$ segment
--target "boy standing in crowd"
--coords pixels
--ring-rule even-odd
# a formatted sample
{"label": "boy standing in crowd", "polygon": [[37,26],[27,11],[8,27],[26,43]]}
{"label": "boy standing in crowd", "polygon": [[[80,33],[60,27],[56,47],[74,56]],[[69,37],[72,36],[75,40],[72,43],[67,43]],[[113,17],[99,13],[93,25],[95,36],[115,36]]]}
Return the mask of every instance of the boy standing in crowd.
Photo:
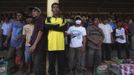
{"label": "boy standing in crowd", "polygon": [[32,63],[32,55],[30,53],[30,45],[31,47],[30,43],[29,43],[33,32],[34,26],[32,22],[32,17],[28,16],[26,19],[27,24],[23,27],[23,34],[25,42],[25,49],[24,53],[25,57],[25,63],[26,75],[31,73]]}
{"label": "boy standing in crowd", "polygon": [[[24,22],[22,19],[22,15],[23,17],[22,13],[18,12],[17,14],[16,12],[16,21],[15,19],[12,23],[12,26],[10,30],[9,34],[4,44],[6,47],[10,38],[10,46],[7,58],[8,62],[8,66],[7,69],[8,75],[11,75],[15,73],[13,72],[16,72],[18,66],[21,70],[22,69],[23,63],[23,58],[22,60],[23,55],[22,44],[23,43],[22,36],[22,30],[25,23]],[[17,56],[18,59],[19,57],[19,61],[17,61],[17,64],[15,61]]]}
{"label": "boy standing in crowd", "polygon": [[99,26],[102,30],[104,34],[104,38],[102,46],[102,61],[107,60],[111,60],[111,48],[112,50],[111,45],[113,42],[113,34],[112,36],[113,31],[112,27],[111,27],[109,23],[108,25],[108,19],[105,18],[103,21],[103,24],[100,26]]}
{"label": "boy standing in crowd", "polygon": [[82,23],[81,19],[78,17],[77,16],[75,23],[76,24],[70,27],[69,28],[67,32],[67,34],[71,36],[70,47],[69,52],[69,56],[68,54],[69,58],[69,74],[67,75],[78,75],[74,73],[77,71],[78,72],[82,70],[81,65],[81,60],[82,54],[85,50],[86,35],[86,29],[81,25]]}
{"label": "boy standing in crowd", "polygon": [[123,51],[121,50],[125,50],[126,51],[126,55],[128,59],[129,57],[129,51],[127,47],[127,42],[126,38],[127,40],[126,35],[125,28],[123,28],[122,24],[123,26],[123,22],[122,21],[118,21],[117,23],[117,27],[115,31],[115,35],[116,39],[115,38],[117,49],[117,55],[119,59],[123,59],[122,55],[121,55]]}
{"label": "boy standing in crowd", "polygon": [[93,21],[93,24],[90,26],[88,26],[87,31],[87,44],[88,48],[87,49],[87,60],[86,58],[87,62],[87,65],[86,63],[87,70],[93,73],[95,72],[95,70],[97,67],[98,66],[101,64],[101,55],[102,57],[101,51],[101,47],[104,37],[103,31],[98,27],[99,23],[98,17],[97,19],[96,17]]}
{"label": "boy standing in crowd", "polygon": [[53,16],[54,17],[47,17],[45,21],[45,27],[48,31],[48,56],[49,66],[49,70],[48,68],[49,75],[56,75],[56,68],[55,70],[56,60],[57,60],[58,71],[58,75],[65,75],[65,39],[64,32],[65,32],[67,27],[66,26],[66,21],[65,19],[61,17],[60,5],[57,3],[53,3],[51,7],[52,8]]}
{"label": "boy standing in crowd", "polygon": [[130,19],[129,22],[129,29],[131,42],[131,49],[134,50],[134,19]]}
{"label": "boy standing in crowd", "polygon": [[[12,23],[10,21],[9,17],[7,15],[5,18],[4,24],[3,22],[1,29],[2,29],[2,45],[3,43],[2,47],[3,51],[5,49],[9,49],[7,48],[9,45],[6,47],[4,47],[4,43],[8,35],[10,28],[11,30]],[[8,41],[8,43],[9,43],[9,42]]]}
{"label": "boy standing in crowd", "polygon": [[30,46],[30,51],[33,55],[33,66],[34,68],[33,69],[34,75],[46,75],[46,71],[45,73],[46,69],[46,42],[45,44],[46,40],[46,36],[45,38],[46,35],[44,35],[44,17],[41,16],[41,11],[38,7],[34,7],[33,9],[32,7],[32,12],[33,20],[34,28],[31,38],[30,42],[31,48]]}

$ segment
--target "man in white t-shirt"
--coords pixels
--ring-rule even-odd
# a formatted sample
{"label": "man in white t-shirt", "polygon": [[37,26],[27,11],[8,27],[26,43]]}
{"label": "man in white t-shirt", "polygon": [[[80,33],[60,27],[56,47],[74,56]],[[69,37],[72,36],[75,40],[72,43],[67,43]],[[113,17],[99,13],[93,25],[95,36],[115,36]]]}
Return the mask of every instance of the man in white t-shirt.
{"label": "man in white t-shirt", "polygon": [[106,19],[103,20],[103,26],[102,24],[98,26],[102,29],[102,30],[104,34],[104,38],[102,46],[102,61],[106,60],[110,60],[111,58],[111,45],[113,41],[113,37],[112,34],[113,30],[111,26],[110,25],[109,23],[108,25],[108,20]]}
{"label": "man in white t-shirt", "polygon": [[129,53],[130,55],[128,48],[127,47],[127,43],[126,32],[122,25],[123,25],[122,22],[123,21],[118,21],[117,24],[117,28],[115,30],[115,34],[116,40],[115,38],[117,49],[117,55],[119,59],[120,59],[124,58],[122,54],[122,50],[123,52],[125,49],[126,57],[129,58]]}
{"label": "man in white t-shirt", "polygon": [[78,71],[82,70],[80,66],[81,62],[81,56],[85,49],[85,45],[86,37],[85,38],[86,34],[86,29],[85,28],[81,26],[81,22],[82,23],[80,18],[78,17],[77,17],[75,22],[76,24],[70,27],[69,28],[67,32],[67,34],[71,36],[70,46],[69,53],[69,74],[67,75],[72,75],[76,72],[74,71]]}
{"label": "man in white t-shirt", "polygon": [[[10,22],[8,17],[5,17],[5,21],[3,23],[1,28],[2,30],[2,44],[4,44],[5,41],[7,37],[10,30],[11,30],[12,22]],[[2,49],[4,50],[9,48],[6,48],[9,46],[5,47],[6,46],[2,45]]]}

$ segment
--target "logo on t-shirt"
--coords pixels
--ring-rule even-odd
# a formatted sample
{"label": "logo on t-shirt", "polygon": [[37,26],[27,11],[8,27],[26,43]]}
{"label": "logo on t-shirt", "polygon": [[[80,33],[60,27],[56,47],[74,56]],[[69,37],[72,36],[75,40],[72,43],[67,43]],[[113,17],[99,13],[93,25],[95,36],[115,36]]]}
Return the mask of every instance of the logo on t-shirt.
{"label": "logo on t-shirt", "polygon": [[82,35],[80,31],[76,30],[74,30],[70,33],[72,33],[71,36],[72,39],[76,38],[77,39],[81,39],[81,35]]}

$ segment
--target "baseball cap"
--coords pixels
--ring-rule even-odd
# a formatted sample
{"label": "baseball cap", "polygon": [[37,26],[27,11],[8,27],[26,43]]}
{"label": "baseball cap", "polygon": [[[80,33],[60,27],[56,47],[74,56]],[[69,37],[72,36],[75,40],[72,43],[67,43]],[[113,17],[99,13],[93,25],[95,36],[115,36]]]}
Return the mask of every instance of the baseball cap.
{"label": "baseball cap", "polygon": [[41,9],[37,7],[34,7],[29,9],[32,11],[33,10],[40,12],[38,13],[41,13]]}

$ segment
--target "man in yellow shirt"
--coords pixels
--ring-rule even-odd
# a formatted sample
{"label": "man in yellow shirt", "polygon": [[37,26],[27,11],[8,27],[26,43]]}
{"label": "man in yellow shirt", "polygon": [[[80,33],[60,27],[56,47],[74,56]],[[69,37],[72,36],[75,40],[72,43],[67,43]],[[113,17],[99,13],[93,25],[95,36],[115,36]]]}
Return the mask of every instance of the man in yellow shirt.
{"label": "man in yellow shirt", "polygon": [[66,29],[66,25],[64,24],[66,24],[66,20],[65,19],[60,17],[60,11],[59,4],[57,3],[53,3],[51,7],[52,7],[53,17],[47,17],[45,21],[45,29],[48,30],[48,53],[49,67],[49,71],[48,69],[49,75],[56,75],[56,68],[55,70],[56,61],[57,59],[58,69],[58,75],[65,75],[65,69],[64,65],[65,66],[64,62],[65,58],[65,50],[64,52],[65,48],[64,33]]}

